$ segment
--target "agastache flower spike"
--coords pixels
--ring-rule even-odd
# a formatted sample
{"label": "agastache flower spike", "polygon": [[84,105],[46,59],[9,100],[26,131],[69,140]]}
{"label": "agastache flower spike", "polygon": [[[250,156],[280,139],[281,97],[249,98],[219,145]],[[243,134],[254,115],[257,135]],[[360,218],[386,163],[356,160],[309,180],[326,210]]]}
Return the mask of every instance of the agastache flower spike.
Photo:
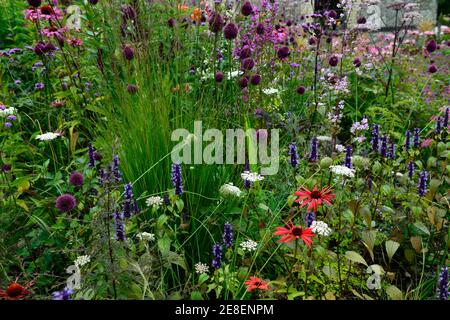
{"label": "agastache flower spike", "polygon": [[410,148],[411,142],[411,133],[408,129],[405,134],[405,149],[407,152]]}
{"label": "agastache flower spike", "polygon": [[91,145],[93,144],[89,144],[88,148],[89,156],[89,167],[94,167],[95,165],[95,157],[94,155],[95,151],[93,146]]}
{"label": "agastache flower spike", "polygon": [[118,155],[114,155],[113,158],[112,172],[116,181],[121,181],[122,174],[119,168],[119,159]]}
{"label": "agastache flower spike", "polygon": [[395,144],[396,143],[392,142],[389,147],[388,155],[389,159],[394,160],[395,158]]}
{"label": "agastache flower spike", "polygon": [[313,221],[317,220],[316,219],[316,216],[314,212],[308,212],[305,217],[305,221],[307,225],[307,227],[310,227],[312,225]]}
{"label": "agastache flower spike", "polygon": [[446,267],[443,267],[439,277],[438,290],[438,298],[441,300],[448,300],[449,296],[448,286],[449,272],[447,265]]}
{"label": "agastache flower spike", "polygon": [[439,116],[436,122],[435,134],[440,134],[441,132],[441,119],[443,119]]}
{"label": "agastache flower spike", "polygon": [[411,178],[412,180],[414,173],[414,162],[412,161],[411,160],[408,164],[408,174],[409,178]]}
{"label": "agastache flower spike", "polygon": [[226,222],[224,225],[224,228],[223,241],[226,248],[230,248],[232,245],[233,240],[233,236],[232,227],[230,223]]}
{"label": "agastache flower spike", "polygon": [[351,169],[352,167],[352,158],[351,160],[352,154],[352,148],[349,144],[346,148],[345,165],[347,167]]}
{"label": "agastache flower spike", "polygon": [[123,221],[123,217],[120,211],[118,211],[114,214],[115,222],[114,220],[116,235],[116,240],[120,241],[124,241],[126,237],[125,236],[124,225]]}
{"label": "agastache flower spike", "polygon": [[386,157],[387,155],[387,146],[388,138],[386,135],[382,137],[381,140],[382,141],[380,153],[381,153],[382,157]]}
{"label": "agastache flower spike", "polygon": [[212,253],[213,251],[213,255],[212,266],[217,269],[218,269],[221,267],[222,251],[222,246],[219,244],[221,243],[217,243],[213,246]]}
{"label": "agastache flower spike", "polygon": [[378,152],[379,140],[379,125],[375,124],[372,127],[372,138],[371,142],[373,151],[374,151]]}
{"label": "agastache flower spike", "polygon": [[182,178],[181,165],[176,163],[173,163],[172,166],[172,181],[173,185],[175,188],[175,194],[179,196],[180,195],[183,193],[183,185]]}
{"label": "agastache flower spike", "polygon": [[419,175],[418,192],[418,193],[420,196],[424,196],[427,192],[428,173],[426,171],[422,171]]}
{"label": "agastache flower spike", "polygon": [[420,147],[420,129],[418,128],[414,128],[414,147],[416,148]]}
{"label": "agastache flower spike", "polygon": [[123,216],[126,218],[130,218],[132,214],[137,214],[139,211],[136,200],[133,199],[134,195],[133,197],[132,187],[131,183],[127,183],[124,188],[125,192],[124,199],[125,197],[123,208]]}
{"label": "agastache flower spike", "polygon": [[444,120],[443,118],[443,123],[442,125],[445,131],[448,130],[448,126],[449,112],[450,108],[448,106],[445,111]]}
{"label": "agastache flower spike", "polygon": [[309,157],[309,161],[312,162],[316,162],[318,159],[317,146],[318,148],[318,139],[315,137],[314,137],[311,142],[311,152]]}
{"label": "agastache flower spike", "polygon": [[290,165],[295,168],[298,167],[299,161],[298,162],[297,146],[294,144],[296,143],[291,143],[289,146],[290,161]]}

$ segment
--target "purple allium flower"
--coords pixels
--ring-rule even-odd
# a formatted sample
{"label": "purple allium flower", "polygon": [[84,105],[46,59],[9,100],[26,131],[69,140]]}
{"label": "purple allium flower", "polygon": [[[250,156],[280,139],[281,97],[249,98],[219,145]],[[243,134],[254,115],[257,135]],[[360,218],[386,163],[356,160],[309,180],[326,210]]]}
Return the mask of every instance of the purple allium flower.
{"label": "purple allium flower", "polygon": [[28,0],[28,4],[31,6],[36,8],[40,6],[42,1],[40,0]]}
{"label": "purple allium flower", "polygon": [[427,192],[428,172],[424,171],[420,172],[419,174],[418,193],[420,196],[424,196]]}
{"label": "purple allium flower", "polygon": [[12,123],[10,122],[5,122],[4,125],[7,129],[8,128],[12,127]]}
{"label": "purple allium flower", "polygon": [[251,58],[246,58],[241,61],[241,69],[244,70],[252,70],[255,64],[254,60]]}
{"label": "purple allium flower", "polygon": [[73,290],[66,287],[61,291],[54,292],[52,293],[53,297],[53,300],[72,300],[71,297],[72,294],[74,293]]}
{"label": "purple allium flower", "polygon": [[432,74],[437,72],[438,69],[437,68],[434,64],[430,65],[428,68],[428,72]]}
{"label": "purple allium flower", "polygon": [[371,133],[372,137],[371,142],[373,151],[374,151],[378,152],[379,140],[379,125],[375,124],[372,127],[372,131]]}
{"label": "purple allium flower", "polygon": [[224,225],[223,243],[227,249],[231,247],[232,246],[233,238],[233,234],[232,225],[228,222],[227,221]]}
{"label": "purple allium flower", "polygon": [[435,40],[430,40],[426,45],[426,50],[430,53],[435,52],[437,48],[437,44]]}
{"label": "purple allium flower", "polygon": [[169,18],[167,22],[168,26],[171,28],[173,28],[175,24],[175,20],[173,18]]}
{"label": "purple allium flower", "polygon": [[358,68],[359,67],[361,66],[361,60],[359,58],[355,58],[353,61],[354,66]]}
{"label": "purple allium flower", "polygon": [[248,1],[246,1],[243,5],[241,9],[241,13],[245,16],[248,16],[252,14],[253,12],[253,8],[252,4]]}
{"label": "purple allium flower", "polygon": [[283,59],[287,58],[290,54],[289,48],[286,46],[282,46],[284,47],[279,48],[277,52],[278,57],[279,59]]}
{"label": "purple allium flower", "polygon": [[333,67],[337,66],[338,62],[339,64],[339,59],[338,57],[333,55],[333,56],[330,57],[328,61],[329,65]]}
{"label": "purple allium flower", "polygon": [[238,80],[238,85],[242,88],[246,88],[248,85],[248,77],[244,77],[246,76],[242,77]]}
{"label": "purple allium flower", "polygon": [[72,210],[76,207],[77,203],[76,199],[73,195],[69,194],[63,194],[56,199],[56,203],[55,207],[62,212],[67,212]]}
{"label": "purple allium flower", "polygon": [[317,150],[318,146],[318,139],[315,137],[313,137],[311,143],[311,150],[309,158],[310,163],[311,162],[316,162],[318,159],[318,154]]}
{"label": "purple allium flower", "polygon": [[442,118],[439,116],[436,121],[435,134],[440,134],[441,132],[442,127],[441,126],[441,122]]}
{"label": "purple allium flower", "polygon": [[213,255],[212,266],[217,269],[218,269],[221,267],[222,251],[222,246],[219,244],[221,243],[217,243],[213,246],[212,253],[213,251]]}
{"label": "purple allium flower", "polygon": [[137,15],[136,11],[133,6],[129,5],[124,5],[126,6],[122,6],[121,10],[123,15],[123,19],[126,21],[127,20],[135,20],[137,16]]}
{"label": "purple allium flower", "polygon": [[137,91],[137,86],[133,84],[128,84],[126,90],[127,88],[127,92],[131,94],[135,94]]}
{"label": "purple allium flower", "polygon": [[132,47],[125,45],[123,48],[123,55],[125,59],[130,61],[131,60],[134,58],[134,49]]}
{"label": "purple allium flower", "polygon": [[312,46],[316,44],[316,38],[315,37],[311,37],[310,39],[309,37],[308,44]]}
{"label": "purple allium flower", "polygon": [[395,144],[396,143],[392,142],[391,143],[389,146],[388,155],[387,155],[389,159],[394,160],[395,158]]}
{"label": "purple allium flower", "polygon": [[222,30],[224,23],[222,16],[219,13],[213,12],[209,20],[209,28],[211,32],[216,33],[220,32]]}
{"label": "purple allium flower", "polygon": [[415,162],[412,161],[408,162],[408,175],[410,179],[412,179],[414,174],[414,167],[415,169],[414,163]]}
{"label": "purple allium flower", "polygon": [[407,152],[410,148],[411,142],[411,133],[408,129],[405,134],[405,149]]}
{"label": "purple allium flower", "polygon": [[265,31],[265,28],[263,23],[259,23],[256,28],[256,33],[259,35],[264,35]]}
{"label": "purple allium flower", "polygon": [[413,132],[414,134],[414,146],[415,148],[419,148],[420,146],[420,129],[418,128],[414,128]]}
{"label": "purple allium flower", "polygon": [[310,227],[315,220],[316,220],[316,216],[314,212],[307,212],[305,216],[305,222],[308,228],[309,227]]}
{"label": "purple allium flower", "polygon": [[116,235],[116,240],[119,241],[124,241],[126,238],[124,227],[123,216],[121,212],[120,211],[116,211],[116,212],[114,215],[114,224]]}
{"label": "purple allium flower", "polygon": [[303,95],[304,94],[306,90],[304,86],[299,86],[296,90],[296,91],[299,95]]}
{"label": "purple allium flower", "polygon": [[98,0],[89,0],[89,3],[93,5],[96,5],[98,2]]}
{"label": "purple allium flower", "polygon": [[250,82],[253,85],[258,85],[261,81],[261,76],[259,74],[256,74],[252,75]]}
{"label": "purple allium flower", "polygon": [[332,19],[336,19],[337,17],[337,12],[335,10],[331,10],[327,12],[326,11],[327,16]]}
{"label": "purple allium flower", "polygon": [[215,81],[220,83],[221,82],[222,82],[224,74],[223,76],[223,73],[221,71],[217,71],[215,74]]}
{"label": "purple allium flower", "polygon": [[182,174],[181,165],[176,163],[173,163],[172,166],[172,181],[173,185],[175,188],[175,193],[176,195],[180,195],[183,193],[183,189]]}
{"label": "purple allium flower", "polygon": [[239,56],[241,60],[246,58],[250,57],[251,53],[251,50],[249,46],[247,45],[246,45],[242,47],[239,53]]}
{"label": "purple allium flower", "polygon": [[357,19],[357,23],[360,24],[366,24],[367,21],[365,17],[360,17]]}
{"label": "purple allium flower", "polygon": [[78,187],[83,185],[84,179],[83,175],[79,172],[74,172],[70,175],[69,179],[69,183],[74,186]]}
{"label": "purple allium flower", "polygon": [[35,90],[41,90],[45,88],[43,87],[45,87],[43,83],[39,82],[35,84]]}
{"label": "purple allium flower", "polygon": [[236,38],[238,34],[238,27],[233,23],[228,23],[224,28],[224,35],[225,39],[230,40],[232,40]]}
{"label": "purple allium flower", "polygon": [[388,139],[387,135],[386,135],[381,138],[381,147],[380,152],[382,157],[387,157],[387,149]]}
{"label": "purple allium flower", "polygon": [[344,161],[345,166],[351,169],[352,167],[352,147],[349,145],[347,145],[346,149],[346,153]]}
{"label": "purple allium flower", "polygon": [[297,147],[295,143],[291,143],[289,146],[290,164],[292,167],[296,168],[298,167],[299,161],[297,151]]}
{"label": "purple allium flower", "polygon": [[2,167],[2,171],[6,173],[7,172],[11,171],[12,166],[10,165],[12,164],[3,164]]}
{"label": "purple allium flower", "polygon": [[448,286],[449,278],[449,271],[447,266],[443,267],[442,266],[441,272],[439,276],[438,289],[438,298],[441,300],[445,300],[446,302],[449,298],[449,284]]}

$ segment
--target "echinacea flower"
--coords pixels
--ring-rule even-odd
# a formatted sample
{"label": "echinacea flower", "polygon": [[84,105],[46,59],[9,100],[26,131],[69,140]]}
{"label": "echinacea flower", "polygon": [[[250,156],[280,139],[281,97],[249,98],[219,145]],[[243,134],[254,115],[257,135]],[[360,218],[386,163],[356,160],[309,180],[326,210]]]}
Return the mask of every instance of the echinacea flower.
{"label": "echinacea flower", "polygon": [[317,211],[319,205],[322,205],[324,202],[331,205],[333,204],[331,202],[336,195],[331,193],[332,191],[331,187],[327,187],[319,191],[317,187],[318,186],[314,186],[313,190],[311,191],[303,187],[298,191],[294,193],[299,197],[294,201],[300,203],[300,207],[305,207],[303,206],[308,205],[307,209],[309,212],[312,208],[314,212]]}
{"label": "echinacea flower", "polygon": [[25,298],[31,292],[27,290],[33,285],[33,281],[29,283],[24,286],[16,282],[12,282],[7,288],[8,289],[4,290],[0,289],[0,298],[2,298],[6,300],[17,300]]}
{"label": "echinacea flower", "polygon": [[250,292],[257,289],[260,290],[269,290],[268,283],[265,281],[258,277],[250,276],[249,280],[247,280],[243,283],[246,285],[247,285],[247,291]]}
{"label": "echinacea flower", "polygon": [[291,222],[285,226],[287,227],[277,227],[276,230],[278,230],[272,234],[277,235],[282,235],[279,241],[287,243],[297,239],[301,239],[309,248],[311,248],[312,238],[314,235],[312,228],[307,228],[303,229],[301,225],[296,226]]}

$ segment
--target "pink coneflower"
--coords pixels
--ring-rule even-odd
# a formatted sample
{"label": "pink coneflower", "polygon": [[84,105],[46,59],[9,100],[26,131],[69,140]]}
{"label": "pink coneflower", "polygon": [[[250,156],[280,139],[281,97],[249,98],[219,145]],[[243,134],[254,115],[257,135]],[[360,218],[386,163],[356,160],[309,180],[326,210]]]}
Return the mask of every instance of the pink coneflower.
{"label": "pink coneflower", "polygon": [[62,27],[63,28],[56,28],[58,27],[50,26],[52,27],[47,27],[41,30],[41,34],[50,38],[55,37],[63,37],[63,34],[66,32],[66,28]]}
{"label": "pink coneflower", "polygon": [[83,44],[83,40],[77,38],[73,38],[68,40],[69,45],[73,46],[74,47],[82,46]]}
{"label": "pink coneflower", "polygon": [[307,228],[303,229],[300,225],[296,226],[291,222],[284,227],[277,227],[276,230],[278,230],[272,234],[277,235],[282,235],[279,241],[287,243],[297,239],[301,239],[309,248],[311,248],[312,238],[314,235],[312,228]]}
{"label": "pink coneflower", "polygon": [[332,205],[332,201],[335,196],[336,195],[331,193],[332,191],[331,187],[327,187],[319,191],[317,187],[318,186],[314,186],[313,190],[311,191],[303,187],[298,191],[294,193],[299,198],[294,202],[299,202],[301,207],[308,205],[307,210],[309,211],[314,210],[312,211],[317,211],[319,205],[322,205],[324,202],[328,204]]}
{"label": "pink coneflower", "polygon": [[250,276],[249,280],[247,280],[243,283],[247,285],[247,291],[250,292],[257,289],[260,290],[269,290],[268,283],[261,279],[261,278]]}
{"label": "pink coneflower", "polygon": [[4,290],[0,289],[0,298],[2,298],[6,300],[17,300],[25,298],[25,297],[31,293],[28,289],[35,283],[31,282],[29,283],[24,286],[16,282],[12,282],[7,288],[8,289]]}
{"label": "pink coneflower", "polygon": [[63,14],[62,10],[56,7],[53,7],[49,5],[42,5],[38,10],[38,19],[49,20],[58,20],[62,19],[63,15]]}

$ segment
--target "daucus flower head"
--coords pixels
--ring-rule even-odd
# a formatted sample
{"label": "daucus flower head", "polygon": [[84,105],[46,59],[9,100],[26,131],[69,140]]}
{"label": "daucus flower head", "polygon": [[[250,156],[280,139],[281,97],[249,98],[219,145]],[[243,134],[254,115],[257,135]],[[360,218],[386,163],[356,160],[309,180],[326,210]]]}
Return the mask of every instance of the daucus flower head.
{"label": "daucus flower head", "polygon": [[219,193],[223,196],[226,197],[231,196],[229,197],[234,197],[238,198],[241,196],[242,192],[239,188],[235,186],[231,183],[226,183],[219,189]]}
{"label": "daucus flower head", "polygon": [[81,255],[83,256],[78,256],[74,263],[76,266],[81,267],[85,265],[90,262],[90,256],[88,255]]}
{"label": "daucus flower head", "polygon": [[223,242],[226,248],[231,248],[233,240],[233,233],[231,224],[228,222],[227,221],[224,225],[224,231],[223,238]]}
{"label": "daucus flower head", "polygon": [[213,255],[212,266],[217,269],[218,269],[221,267],[222,251],[222,246],[219,244],[221,243],[217,243],[213,246],[212,253],[213,251]]}
{"label": "daucus flower head", "polygon": [[181,165],[177,163],[173,163],[172,166],[172,182],[175,189],[175,194],[179,196],[180,195],[183,193],[183,187],[182,174]]}
{"label": "daucus flower head", "polygon": [[337,165],[333,166],[330,166],[330,169],[333,173],[338,175],[347,177],[352,178],[355,176],[355,169],[349,168],[348,166],[344,166]]}
{"label": "daucus flower head", "polygon": [[142,233],[138,233],[136,236],[140,241],[144,241],[148,242],[155,241],[155,235],[152,233],[145,232],[140,232]]}
{"label": "daucus flower head", "polygon": [[281,235],[280,242],[291,242],[297,239],[301,240],[311,249],[312,238],[314,235],[311,228],[307,228],[303,229],[300,225],[296,226],[291,222],[284,227],[277,227],[276,230],[278,230],[272,234],[277,235]]}
{"label": "daucus flower head", "polygon": [[264,177],[257,173],[255,172],[245,171],[241,174],[241,178],[250,182],[253,183],[255,182],[264,180]]}
{"label": "daucus flower head", "polygon": [[209,266],[207,264],[200,262],[199,262],[195,264],[195,272],[198,274],[204,274],[208,273],[209,269]]}
{"label": "daucus flower head", "polygon": [[332,205],[332,201],[336,195],[331,193],[332,191],[331,187],[327,187],[319,191],[317,187],[318,186],[314,186],[313,190],[311,191],[304,187],[303,187],[298,191],[294,193],[298,198],[294,201],[300,203],[300,207],[304,207],[304,206],[308,205],[307,210],[312,210],[315,212],[317,211],[318,207],[325,203]]}
{"label": "daucus flower head", "polygon": [[323,236],[329,236],[332,232],[333,231],[329,228],[328,224],[322,221],[313,221],[311,227],[313,233]]}
{"label": "daucus flower head", "polygon": [[72,210],[76,207],[77,203],[76,199],[73,195],[69,194],[63,194],[56,199],[56,203],[55,206],[59,211],[63,212],[67,212]]}
{"label": "daucus flower head", "polygon": [[247,286],[247,291],[250,292],[251,292],[254,290],[262,290],[266,291],[269,290],[269,287],[267,282],[258,277],[250,276],[249,280],[247,280],[243,283]]}
{"label": "daucus flower head", "polygon": [[40,135],[37,135],[35,139],[43,141],[49,141],[54,139],[62,135],[59,133],[48,132]]}
{"label": "daucus flower head", "polygon": [[157,208],[163,205],[163,198],[162,198],[159,196],[153,196],[146,199],[146,205],[149,207],[155,207]]}
{"label": "daucus flower head", "polygon": [[252,240],[248,240],[240,243],[240,248],[241,246],[242,250],[251,252],[256,250],[258,243]]}

